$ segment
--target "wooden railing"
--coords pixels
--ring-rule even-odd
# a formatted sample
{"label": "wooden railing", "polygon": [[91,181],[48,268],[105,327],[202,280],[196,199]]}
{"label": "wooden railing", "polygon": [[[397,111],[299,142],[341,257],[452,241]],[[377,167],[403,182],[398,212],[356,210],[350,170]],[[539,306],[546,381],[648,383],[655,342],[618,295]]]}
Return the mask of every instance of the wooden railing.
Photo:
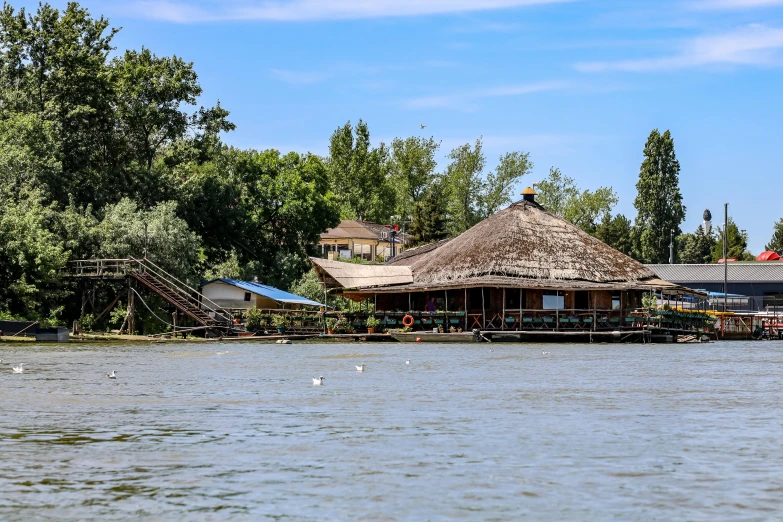
{"label": "wooden railing", "polygon": [[153,262],[148,259],[139,260],[131,257],[126,259],[103,259],[75,260],[68,263],[65,270],[65,275],[69,277],[82,278],[122,278],[134,276],[143,278],[147,274],[165,286],[168,291],[185,301],[188,306],[195,310],[200,310],[206,313],[218,323],[233,324],[233,315],[189,285],[174,276]]}

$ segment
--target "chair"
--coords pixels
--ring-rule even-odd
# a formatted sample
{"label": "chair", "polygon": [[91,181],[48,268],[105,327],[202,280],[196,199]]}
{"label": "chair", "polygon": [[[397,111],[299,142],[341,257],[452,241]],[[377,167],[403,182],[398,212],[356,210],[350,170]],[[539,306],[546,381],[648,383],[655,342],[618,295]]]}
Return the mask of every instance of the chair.
{"label": "chair", "polygon": [[495,313],[487,322],[485,326],[486,329],[500,329],[502,325],[502,319],[501,314]]}
{"label": "chair", "polygon": [[527,329],[534,328],[534,318],[530,317],[524,317],[521,319],[521,323],[520,325],[522,329]]}

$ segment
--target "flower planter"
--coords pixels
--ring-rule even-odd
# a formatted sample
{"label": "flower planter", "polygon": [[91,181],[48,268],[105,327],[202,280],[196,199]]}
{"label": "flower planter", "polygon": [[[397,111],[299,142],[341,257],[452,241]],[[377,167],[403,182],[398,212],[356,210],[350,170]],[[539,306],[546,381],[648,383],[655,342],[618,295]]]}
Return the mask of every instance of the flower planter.
{"label": "flower planter", "polygon": [[375,328],[373,327],[368,327],[367,330],[369,334],[374,334],[375,332]]}
{"label": "flower planter", "polygon": [[278,327],[277,330],[278,333],[281,334],[285,334],[286,330],[286,327]]}
{"label": "flower planter", "polygon": [[335,331],[330,329],[331,330],[327,330],[329,336],[330,335],[334,335],[335,333]]}

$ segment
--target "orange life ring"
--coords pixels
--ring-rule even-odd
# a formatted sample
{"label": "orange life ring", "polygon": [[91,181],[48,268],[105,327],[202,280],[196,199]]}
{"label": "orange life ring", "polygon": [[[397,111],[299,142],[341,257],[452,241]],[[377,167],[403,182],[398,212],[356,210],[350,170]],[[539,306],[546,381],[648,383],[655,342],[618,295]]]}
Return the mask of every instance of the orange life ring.
{"label": "orange life ring", "polygon": [[413,316],[409,315],[405,315],[402,320],[402,324],[406,327],[410,327],[414,324],[414,320]]}

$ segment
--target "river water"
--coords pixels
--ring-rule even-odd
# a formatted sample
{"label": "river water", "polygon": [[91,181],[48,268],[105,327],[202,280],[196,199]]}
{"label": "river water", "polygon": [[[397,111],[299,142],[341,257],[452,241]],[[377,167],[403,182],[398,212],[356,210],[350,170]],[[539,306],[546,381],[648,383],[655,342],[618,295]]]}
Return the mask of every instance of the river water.
{"label": "river water", "polygon": [[[496,345],[311,344],[277,345],[224,343],[36,346],[0,344],[0,520],[148,519],[153,520],[510,520],[783,520],[783,419],[781,401],[783,342],[677,345]],[[13,374],[10,366],[25,362],[25,374]],[[312,376],[325,376],[323,387],[312,386]],[[367,371],[358,374],[354,365],[365,363]],[[117,380],[105,377],[116,369]]]}

